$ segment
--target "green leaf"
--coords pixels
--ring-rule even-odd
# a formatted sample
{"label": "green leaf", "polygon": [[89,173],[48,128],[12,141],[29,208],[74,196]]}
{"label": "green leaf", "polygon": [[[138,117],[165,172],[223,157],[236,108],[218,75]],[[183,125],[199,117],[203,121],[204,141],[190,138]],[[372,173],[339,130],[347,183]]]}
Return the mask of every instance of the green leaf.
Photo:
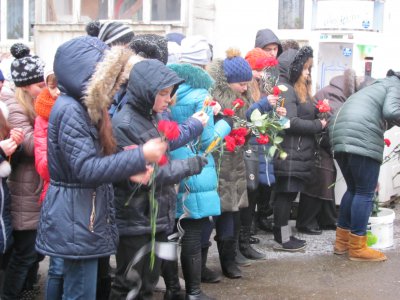
{"label": "green leaf", "polygon": [[273,146],[270,147],[268,155],[271,157],[273,157],[274,156],[277,149],[277,147],[273,145]]}
{"label": "green leaf", "polygon": [[279,144],[283,142],[283,138],[279,136],[276,136],[274,140],[274,144]]}

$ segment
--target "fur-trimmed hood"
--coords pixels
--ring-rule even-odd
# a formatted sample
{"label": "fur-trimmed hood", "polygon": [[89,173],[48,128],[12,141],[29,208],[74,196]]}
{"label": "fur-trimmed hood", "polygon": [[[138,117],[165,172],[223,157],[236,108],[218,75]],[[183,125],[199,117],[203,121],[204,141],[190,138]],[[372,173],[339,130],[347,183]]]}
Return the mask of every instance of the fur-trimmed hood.
{"label": "fur-trimmed hood", "polygon": [[109,108],[113,100],[113,96],[117,92],[121,85],[127,81],[133,65],[142,60],[141,57],[134,55],[133,51],[128,48],[121,46],[113,46],[111,49],[106,51],[102,62],[98,63],[95,71],[91,78],[87,88],[83,103],[87,108],[91,121],[95,124],[101,119],[103,110]]}
{"label": "fur-trimmed hood", "polygon": [[223,60],[217,59],[207,66],[207,70],[211,76],[215,81],[215,83],[211,91],[212,97],[221,104],[222,109],[227,108],[232,108],[232,102],[238,98],[242,99],[245,103],[244,107],[236,111],[236,115],[242,119],[246,119],[245,113],[249,106],[254,102],[251,95],[250,85],[249,83],[247,91],[243,94],[239,94],[234,92],[230,87],[228,83],[224,72],[223,65]]}
{"label": "fur-trimmed hood", "polygon": [[209,90],[214,85],[214,81],[210,75],[206,71],[199,67],[186,63],[182,63],[180,64],[171,64],[167,65],[169,68],[178,74],[178,76],[185,80],[185,84],[186,84],[195,89],[200,89],[198,88]]}

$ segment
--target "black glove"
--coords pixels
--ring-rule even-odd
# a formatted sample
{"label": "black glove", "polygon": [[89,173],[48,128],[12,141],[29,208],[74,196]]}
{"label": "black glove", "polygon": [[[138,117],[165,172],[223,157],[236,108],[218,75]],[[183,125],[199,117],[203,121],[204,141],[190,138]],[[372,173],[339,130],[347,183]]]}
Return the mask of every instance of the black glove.
{"label": "black glove", "polygon": [[222,119],[226,121],[232,130],[234,122],[232,118],[230,117],[223,117]]}
{"label": "black glove", "polygon": [[208,161],[206,157],[200,156],[193,156],[195,157],[188,158],[188,163],[190,170],[191,175],[195,175],[200,174],[204,166],[208,164]]}

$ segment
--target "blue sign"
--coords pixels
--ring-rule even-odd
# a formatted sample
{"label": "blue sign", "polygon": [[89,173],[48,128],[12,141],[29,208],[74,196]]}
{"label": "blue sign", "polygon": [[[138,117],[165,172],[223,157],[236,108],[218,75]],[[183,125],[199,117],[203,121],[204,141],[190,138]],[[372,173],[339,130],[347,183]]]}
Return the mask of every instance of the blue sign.
{"label": "blue sign", "polygon": [[370,26],[370,21],[369,20],[366,20],[362,21],[362,26],[364,29],[368,29]]}
{"label": "blue sign", "polygon": [[352,55],[352,49],[350,48],[345,47],[344,49],[343,47],[343,55],[346,57],[348,57]]}

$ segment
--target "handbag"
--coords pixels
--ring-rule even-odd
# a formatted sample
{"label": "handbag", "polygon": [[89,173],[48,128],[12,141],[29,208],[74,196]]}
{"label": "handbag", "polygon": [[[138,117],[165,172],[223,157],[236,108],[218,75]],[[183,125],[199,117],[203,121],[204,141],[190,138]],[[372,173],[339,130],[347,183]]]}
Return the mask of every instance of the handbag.
{"label": "handbag", "polygon": [[258,147],[259,146],[256,145],[252,146],[247,146],[244,150],[244,159],[246,171],[247,187],[248,189],[252,191],[256,190],[259,184],[259,164]]}

